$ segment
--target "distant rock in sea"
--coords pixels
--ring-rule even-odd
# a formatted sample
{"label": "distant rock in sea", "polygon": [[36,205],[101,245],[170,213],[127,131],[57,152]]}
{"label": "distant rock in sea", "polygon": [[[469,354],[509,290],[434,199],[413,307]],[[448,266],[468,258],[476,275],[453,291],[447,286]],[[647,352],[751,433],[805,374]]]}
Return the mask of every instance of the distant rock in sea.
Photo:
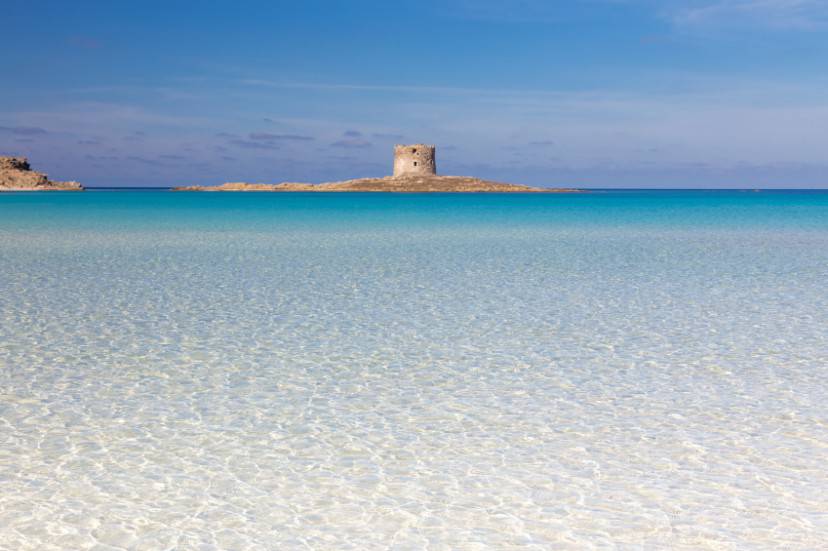
{"label": "distant rock in sea", "polygon": [[231,183],[215,186],[188,186],[172,188],[176,191],[235,191],[239,192],[252,191],[287,192],[386,192],[409,193],[440,192],[481,193],[520,193],[535,192],[539,193],[574,192],[578,190],[559,188],[555,189],[534,187],[490,181],[470,177],[456,176],[413,176],[391,177],[366,178],[318,184],[288,182],[277,184]]}
{"label": "distant rock in sea", "polygon": [[456,193],[525,193],[529,192],[548,193],[578,192],[579,190],[562,188],[550,189],[490,181],[472,177],[458,176],[438,176],[436,169],[436,149],[434,145],[418,144],[395,146],[394,155],[393,176],[377,178],[364,178],[318,184],[288,182],[276,184],[226,183],[218,186],[189,186],[175,187],[172,191],[257,191],[280,192],[386,192],[409,193],[451,192]]}
{"label": "distant rock in sea", "polygon": [[83,191],[83,187],[80,183],[72,181],[68,182],[51,181],[46,174],[32,171],[28,160],[24,157],[0,157],[0,192],[7,191]]}

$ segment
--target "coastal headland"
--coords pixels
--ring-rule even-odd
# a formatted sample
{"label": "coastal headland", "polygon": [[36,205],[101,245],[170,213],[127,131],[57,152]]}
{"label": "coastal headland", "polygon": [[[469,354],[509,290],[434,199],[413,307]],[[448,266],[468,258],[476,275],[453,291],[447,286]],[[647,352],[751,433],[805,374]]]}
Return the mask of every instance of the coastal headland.
{"label": "coastal headland", "polygon": [[0,192],[9,191],[83,191],[84,187],[80,183],[72,181],[64,182],[50,180],[46,174],[31,170],[28,160],[24,157],[0,157]]}

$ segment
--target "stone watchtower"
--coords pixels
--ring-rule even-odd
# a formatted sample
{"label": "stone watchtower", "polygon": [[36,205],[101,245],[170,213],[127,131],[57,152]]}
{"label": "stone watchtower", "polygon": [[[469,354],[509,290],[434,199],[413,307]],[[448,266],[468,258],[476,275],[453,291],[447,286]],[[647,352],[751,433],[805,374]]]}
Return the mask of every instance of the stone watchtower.
{"label": "stone watchtower", "polygon": [[394,152],[394,164],[393,177],[414,176],[431,176],[436,175],[435,145],[414,144],[412,145],[395,145]]}

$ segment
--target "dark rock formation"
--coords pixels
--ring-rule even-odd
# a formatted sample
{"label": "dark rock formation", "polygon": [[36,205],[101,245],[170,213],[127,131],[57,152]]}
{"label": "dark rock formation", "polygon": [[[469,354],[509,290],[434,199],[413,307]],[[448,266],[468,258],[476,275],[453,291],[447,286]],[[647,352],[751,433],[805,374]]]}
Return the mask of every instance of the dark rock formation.
{"label": "dark rock formation", "polygon": [[25,157],[0,157],[0,170],[18,170],[27,171],[31,170],[30,165],[28,161]]}

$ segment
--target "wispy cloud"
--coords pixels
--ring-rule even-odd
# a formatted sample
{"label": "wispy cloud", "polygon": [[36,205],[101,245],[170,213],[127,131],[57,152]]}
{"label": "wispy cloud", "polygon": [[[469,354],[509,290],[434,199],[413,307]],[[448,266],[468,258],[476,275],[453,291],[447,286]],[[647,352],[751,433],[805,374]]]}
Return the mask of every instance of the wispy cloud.
{"label": "wispy cloud", "polygon": [[[503,91],[498,89],[439,86],[415,85],[376,84],[366,83],[321,83],[289,81],[280,81],[260,79],[244,79],[238,82],[244,86],[261,87],[279,89],[316,90],[326,91],[381,92],[414,93],[418,94],[425,93],[457,94],[480,93],[497,93]],[[273,122],[272,119],[265,119],[266,122]]]}
{"label": "wispy cloud", "polygon": [[134,142],[139,142],[143,141],[146,137],[146,133],[142,131],[134,131],[128,135],[123,137],[123,141]]}
{"label": "wispy cloud", "polygon": [[274,150],[278,150],[279,146],[274,143],[270,142],[255,141],[251,140],[235,139],[230,139],[227,143],[234,146],[246,149]]}
{"label": "wispy cloud", "polygon": [[[62,104],[59,110],[36,110],[17,112],[5,118],[23,122],[27,125],[40,125],[39,133],[45,133],[44,127],[54,131],[70,129],[75,132],[87,131],[91,133],[101,127],[122,129],[131,133],[134,128],[146,128],[154,126],[185,128],[214,127],[215,119],[205,117],[183,116],[176,112],[160,112],[135,103],[115,103],[92,101]],[[140,136],[142,132],[135,132],[135,136]]]}
{"label": "wispy cloud", "polygon": [[381,140],[390,140],[401,141],[405,139],[405,136],[401,134],[377,133],[373,133],[372,136],[373,138]]}
{"label": "wispy cloud", "polygon": [[83,157],[87,160],[95,162],[108,161],[118,161],[120,157],[116,156],[108,155],[103,156],[91,155],[88,154]]}
{"label": "wispy cloud", "polygon": [[163,163],[159,163],[157,160],[139,156],[129,156],[125,158],[130,161],[137,162],[142,164],[155,166],[158,165],[163,165]]}
{"label": "wispy cloud", "polygon": [[663,14],[679,27],[723,26],[732,27],[744,27],[748,26],[783,29],[814,30],[828,26],[828,1],[824,0],[575,0],[565,5],[547,0],[516,0],[512,3],[499,0],[450,0],[440,4],[439,14],[464,19],[491,21],[499,23],[532,23],[553,24],[581,20],[590,20],[608,13],[608,9],[622,11],[644,9]]}
{"label": "wispy cloud", "polygon": [[250,140],[261,141],[311,141],[315,139],[310,136],[291,134],[277,134],[262,132],[257,133],[250,133],[248,137]]}
{"label": "wispy cloud", "polygon": [[331,144],[332,147],[352,149],[361,149],[371,147],[373,144],[369,141],[363,138],[362,132],[355,130],[348,130],[343,133],[342,139],[338,140]]}
{"label": "wispy cloud", "polygon": [[697,2],[690,6],[676,7],[669,12],[669,16],[676,25],[684,27],[716,26],[721,27],[741,27],[750,26],[780,29],[803,30],[819,30],[828,26],[828,3],[824,0],[709,0],[702,2]]}
{"label": "wispy cloud", "polygon": [[47,134],[47,132],[44,128],[34,127],[18,126],[12,127],[0,126],[0,132],[10,133],[16,135],[30,136]]}
{"label": "wispy cloud", "polygon": [[[675,181],[675,173],[697,173],[697,162],[706,161],[710,175],[740,162],[759,163],[767,160],[819,167],[828,138],[828,103],[823,92],[828,84],[818,73],[798,81],[673,72],[653,77],[654,84],[669,82],[669,86],[649,86],[642,90],[615,87],[604,89],[492,89],[398,86],[391,84],[386,87],[412,91],[427,89],[433,93],[389,94],[382,100],[354,104],[349,111],[331,108],[280,119],[281,127],[263,125],[261,113],[272,109],[271,98],[241,114],[210,119],[188,116],[178,109],[119,106],[101,110],[86,105],[53,111],[0,113],[0,148],[47,161],[57,153],[74,155],[81,165],[94,162],[111,167],[105,177],[139,178],[149,166],[154,174],[181,180],[200,178],[208,182],[247,178],[271,179],[277,166],[280,179],[327,181],[370,174],[385,175],[392,141],[426,141],[438,143],[443,171],[544,184],[536,175],[565,173],[577,183],[577,175],[598,174],[606,182],[619,171],[635,171],[653,180],[663,170],[665,184]],[[326,107],[347,101],[348,90],[376,90],[372,84],[321,84],[312,85],[324,91]],[[47,136],[33,136],[37,143],[25,146],[13,142],[32,128],[48,129]],[[218,163],[201,174],[186,170],[188,161]],[[346,156],[354,166],[328,160],[326,154]],[[79,142],[92,138],[100,141],[99,148]],[[109,161],[104,155],[120,154],[124,162]],[[183,146],[188,142],[198,146],[191,156]],[[510,144],[520,144],[517,165]],[[817,167],[808,171],[811,183],[819,175]],[[186,155],[186,160],[164,157],[170,154]],[[113,144],[121,148],[117,153],[105,149]],[[123,137],[141,137],[145,138],[124,142]],[[293,101],[289,93],[280,103]],[[461,144],[459,151],[446,144]]]}

